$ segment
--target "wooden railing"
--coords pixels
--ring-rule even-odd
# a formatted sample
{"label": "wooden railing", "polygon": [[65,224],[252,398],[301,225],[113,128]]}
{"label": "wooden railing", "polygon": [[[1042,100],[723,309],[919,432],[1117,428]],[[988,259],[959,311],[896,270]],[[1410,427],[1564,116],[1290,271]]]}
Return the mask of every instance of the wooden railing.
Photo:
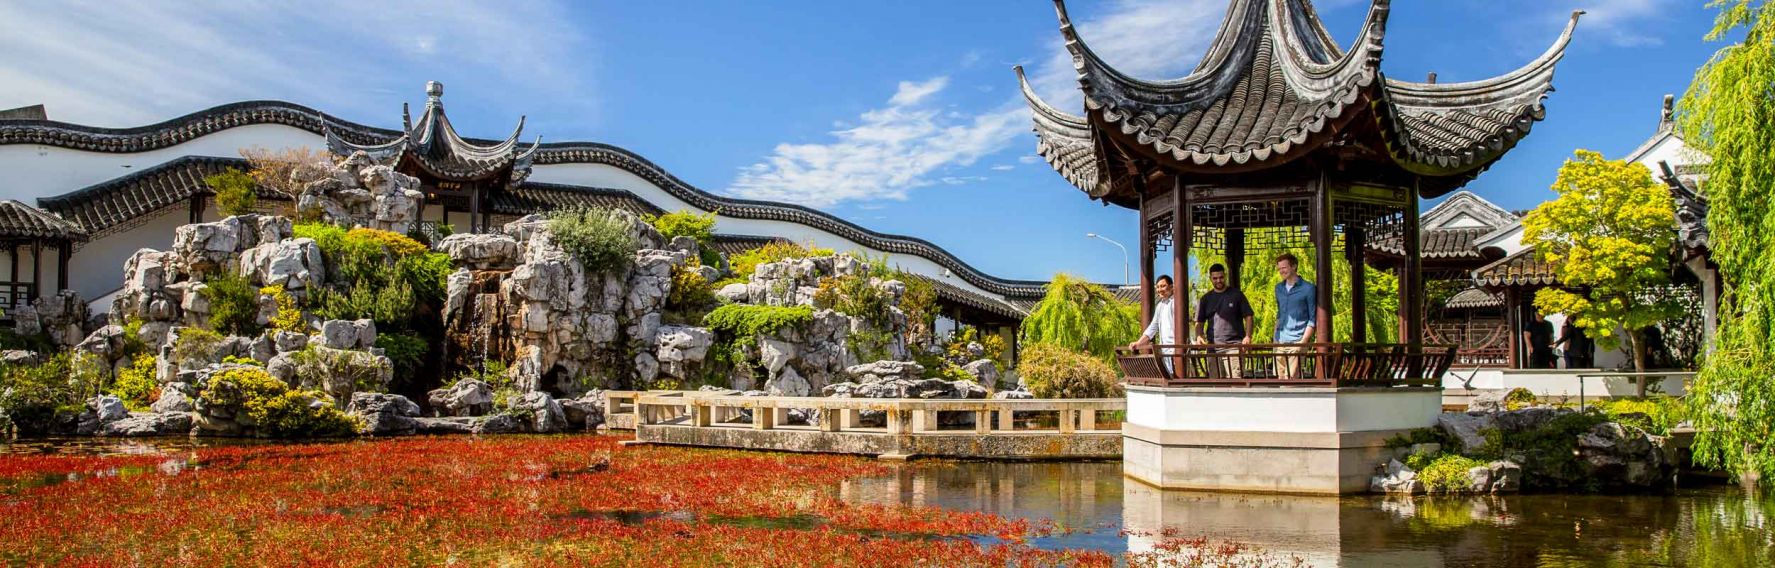
{"label": "wooden railing", "polygon": [[1188,345],[1158,345],[1156,349],[1118,350],[1117,360],[1129,384],[1140,386],[1229,386],[1252,387],[1259,386],[1376,387],[1436,385],[1456,360],[1455,346],[1432,345],[1326,343],[1298,344]]}
{"label": "wooden railing", "polygon": [[11,319],[11,312],[21,305],[27,305],[37,296],[35,285],[29,282],[8,282],[0,281],[0,312],[3,312],[6,319]]}
{"label": "wooden railing", "polygon": [[1510,364],[1508,347],[1491,347],[1487,348],[1463,348],[1457,349],[1454,365],[1458,367],[1509,368]]}
{"label": "wooden railing", "polygon": [[[1126,409],[1126,399],[886,399],[818,397],[763,397],[692,391],[651,391],[621,394],[618,399],[606,398],[607,412],[633,412],[636,429],[663,426],[715,428],[773,429],[911,435],[941,433],[949,434],[968,433],[977,434],[1046,432],[1064,434],[1087,433],[1120,433],[1119,418],[1099,417],[1099,412],[1115,416]],[[939,413],[967,413],[973,415],[972,427],[959,430],[940,427]],[[817,424],[790,424],[786,412],[791,409],[818,410],[821,414]],[[867,410],[886,413],[883,426],[863,426],[859,414]],[[750,421],[737,422],[743,411],[750,412]]]}

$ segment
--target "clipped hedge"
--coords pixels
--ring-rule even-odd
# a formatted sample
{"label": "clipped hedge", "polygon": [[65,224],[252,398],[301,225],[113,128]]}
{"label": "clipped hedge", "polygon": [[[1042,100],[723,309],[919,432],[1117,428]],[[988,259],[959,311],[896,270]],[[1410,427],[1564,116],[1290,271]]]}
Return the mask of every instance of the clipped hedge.
{"label": "clipped hedge", "polygon": [[199,395],[199,401],[206,406],[237,409],[255,426],[254,433],[260,437],[289,438],[349,436],[360,429],[360,421],[334,407],[325,393],[293,389],[258,367],[233,367],[213,374]]}

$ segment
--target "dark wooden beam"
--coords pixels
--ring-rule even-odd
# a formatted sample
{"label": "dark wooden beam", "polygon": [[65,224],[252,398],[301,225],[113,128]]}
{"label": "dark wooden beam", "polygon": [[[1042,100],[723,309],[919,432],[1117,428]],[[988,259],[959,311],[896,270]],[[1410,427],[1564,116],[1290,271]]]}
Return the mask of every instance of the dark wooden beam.
{"label": "dark wooden beam", "polygon": [[41,257],[42,245],[41,241],[33,241],[31,246],[33,259],[32,266],[32,284],[31,297],[34,298],[41,296],[42,285],[41,278]]}
{"label": "dark wooden beam", "polygon": [[1321,189],[1314,195],[1310,217],[1310,237],[1314,250],[1316,296],[1315,333],[1314,342],[1329,343],[1332,339],[1333,313],[1332,292],[1335,281],[1333,270],[1333,251],[1332,200],[1321,179]]}
{"label": "dark wooden beam", "polygon": [[1414,188],[1405,209],[1401,244],[1405,250],[1404,269],[1400,283],[1400,300],[1403,331],[1401,342],[1411,346],[1423,343],[1423,327],[1425,298],[1421,244],[1418,193]]}
{"label": "dark wooden beam", "polygon": [[67,240],[58,242],[57,279],[58,291],[71,289],[68,269],[72,251],[72,242]]}
{"label": "dark wooden beam", "polygon": [[470,210],[469,212],[470,222],[469,233],[479,233],[481,226],[481,212],[482,190],[477,186],[473,191],[470,197]]}

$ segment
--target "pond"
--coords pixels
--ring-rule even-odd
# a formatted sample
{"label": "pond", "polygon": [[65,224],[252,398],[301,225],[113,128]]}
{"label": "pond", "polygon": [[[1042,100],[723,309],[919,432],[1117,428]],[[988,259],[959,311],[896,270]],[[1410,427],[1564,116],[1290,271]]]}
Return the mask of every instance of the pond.
{"label": "pond", "polygon": [[[1004,544],[1031,551],[1094,551],[1097,557],[1060,556],[1059,565],[1124,563],[1198,537],[1247,545],[1275,563],[1247,562],[1238,565],[1378,566],[1775,566],[1775,500],[1726,485],[1699,486],[1668,495],[1519,495],[1499,497],[1329,497],[1162,491],[1122,477],[1119,462],[1008,463],[933,461],[893,464],[855,458],[648,447],[624,450],[604,435],[492,438],[417,438],[303,446],[183,439],[131,441],[57,440],[0,444],[0,464],[15,468],[0,486],[0,506],[41,526],[32,545],[0,546],[0,563],[187,554],[128,521],[105,523],[116,546],[66,553],[55,544],[57,529],[72,535],[92,532],[90,513],[61,515],[45,509],[145,499],[153,512],[188,505],[160,500],[176,495],[209,503],[167,513],[166,531],[204,535],[228,544],[208,560],[246,560],[266,546],[301,546],[315,526],[353,533],[365,548],[313,549],[309,558],[320,562],[382,546],[455,546],[460,549],[443,558],[549,564],[572,559],[581,548],[684,556],[664,564],[724,563],[697,555],[731,545],[736,535],[784,535],[781,543],[756,544],[770,551],[797,551],[841,563],[888,553],[955,563],[1013,564],[1040,556],[981,553]],[[540,513],[525,517],[525,536],[461,521],[515,506]],[[1028,522],[1045,528],[1019,536],[1000,522],[884,512],[925,507]],[[263,536],[238,541],[241,523],[285,527],[288,544]],[[330,486],[302,506],[281,503],[288,492],[316,490],[323,483]],[[876,510],[865,517],[818,504],[821,499]],[[411,526],[433,527],[435,540],[425,545],[413,541]],[[219,507],[237,507],[229,518],[192,517]],[[540,537],[557,543],[540,554],[524,543]],[[756,487],[748,492],[734,488],[735,475],[747,476]],[[451,507],[416,508],[420,494]],[[980,545],[977,556],[954,556],[970,542]],[[800,480],[811,493],[780,492]],[[438,494],[413,493],[415,486],[437,486]],[[586,455],[615,456],[587,467]],[[273,475],[266,468],[298,472],[298,476]],[[409,556],[422,565],[438,558]]]}
{"label": "pond", "polygon": [[1335,497],[1244,494],[1159,490],[1122,476],[1119,463],[914,463],[887,477],[841,481],[839,492],[846,501],[938,506],[1032,519],[1050,519],[1071,532],[1031,540],[1039,548],[1091,548],[1113,554],[1147,552],[1156,544],[1154,535],[1172,533],[1245,543],[1285,556],[1297,556],[1313,566],[1410,567],[1459,566],[1775,566],[1775,498],[1753,496],[1735,486],[1716,485],[1682,490],[1673,495],[1519,495],[1496,497]]}

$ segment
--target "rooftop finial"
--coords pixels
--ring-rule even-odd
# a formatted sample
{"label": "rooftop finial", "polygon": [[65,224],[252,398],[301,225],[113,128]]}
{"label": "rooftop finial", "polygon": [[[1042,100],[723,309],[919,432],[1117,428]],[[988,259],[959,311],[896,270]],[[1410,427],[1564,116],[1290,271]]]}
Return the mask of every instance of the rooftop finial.
{"label": "rooftop finial", "polygon": [[1665,94],[1663,98],[1660,122],[1660,132],[1672,129],[1674,118],[1674,94]]}
{"label": "rooftop finial", "polygon": [[436,81],[428,81],[426,84],[426,93],[429,99],[428,102],[432,104],[436,104],[441,102],[441,97],[443,93],[443,87],[441,83]]}

